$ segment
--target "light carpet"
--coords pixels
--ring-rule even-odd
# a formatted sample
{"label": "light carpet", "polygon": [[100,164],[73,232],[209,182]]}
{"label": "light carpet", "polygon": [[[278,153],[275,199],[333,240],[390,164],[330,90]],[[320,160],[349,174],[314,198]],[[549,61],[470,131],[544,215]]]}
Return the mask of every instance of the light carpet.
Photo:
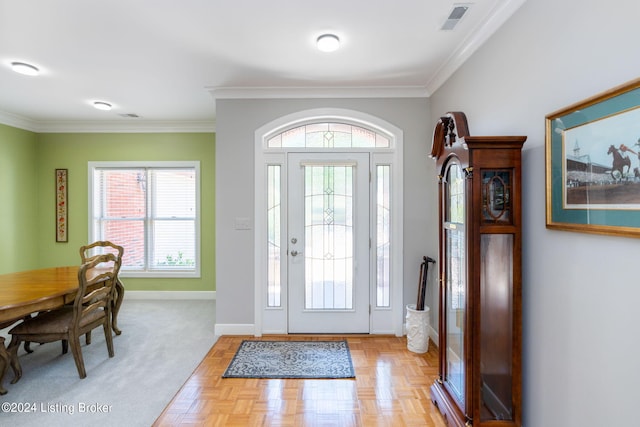
{"label": "light carpet", "polygon": [[[0,424],[14,427],[42,425],[53,426],[83,426],[92,425],[107,426],[150,427],[156,419],[203,359],[218,338],[214,335],[215,313],[215,300],[164,300],[160,301],[130,300],[125,299],[119,313],[118,324],[123,333],[114,337],[115,356],[109,359],[102,328],[95,329],[92,334],[92,343],[87,347],[82,339],[82,349],[87,375],[85,379],[79,378],[71,352],[61,355],[61,343],[32,344],[33,354],[26,354],[21,347],[19,355],[23,371],[22,379],[17,384],[10,384],[13,374],[10,368],[3,382],[8,393],[0,398]],[[0,335],[7,337],[7,329],[0,331]]]}
{"label": "light carpet", "polygon": [[223,378],[354,378],[355,374],[347,341],[255,341],[245,340],[241,344],[229,366],[223,375]]}

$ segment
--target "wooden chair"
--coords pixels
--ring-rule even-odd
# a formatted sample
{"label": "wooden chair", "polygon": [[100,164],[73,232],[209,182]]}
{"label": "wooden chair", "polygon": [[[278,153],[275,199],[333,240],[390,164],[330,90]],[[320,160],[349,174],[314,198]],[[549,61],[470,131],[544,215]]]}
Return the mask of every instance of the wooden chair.
{"label": "wooden chair", "polygon": [[[98,256],[104,253],[113,253],[121,266],[124,252],[124,248],[109,241],[97,241],[87,245],[81,246],[79,250],[82,265],[94,259]],[[111,322],[111,326],[116,335],[120,335],[122,331],[117,328],[117,318],[124,294],[124,286],[118,277],[116,280],[115,289],[112,301]],[[29,353],[33,352],[29,341],[24,341],[24,350]],[[85,341],[87,345],[91,343],[91,330],[85,335]],[[67,342],[62,340],[62,348],[63,354],[67,352]]]}
{"label": "wooden chair", "polygon": [[[105,253],[113,253],[117,258],[121,266],[122,262],[122,258],[124,253],[124,248],[109,241],[96,241],[88,245],[81,246],[79,250],[82,264],[92,260],[92,259],[101,254],[92,255],[93,252],[98,251]],[[124,297],[124,286],[117,276],[116,279],[114,294],[112,302],[112,313],[111,326],[116,335],[120,335],[122,331],[117,328],[117,316]],[[90,345],[91,339],[91,331],[86,336],[86,343]]]}
{"label": "wooden chair", "polygon": [[43,343],[59,341],[68,342],[71,348],[80,378],[86,378],[86,373],[80,343],[80,337],[89,331],[102,325],[104,331],[109,357],[114,357],[113,340],[110,322],[112,305],[111,303],[118,271],[120,267],[119,261],[114,254],[106,254],[97,256],[80,267],[78,273],[79,288],[73,306],[65,306],[59,309],[42,313],[37,316],[24,321],[9,331],[12,337],[8,350],[10,360],[15,376],[11,383],[15,383],[22,377],[22,370],[17,355],[17,351],[22,341]]}

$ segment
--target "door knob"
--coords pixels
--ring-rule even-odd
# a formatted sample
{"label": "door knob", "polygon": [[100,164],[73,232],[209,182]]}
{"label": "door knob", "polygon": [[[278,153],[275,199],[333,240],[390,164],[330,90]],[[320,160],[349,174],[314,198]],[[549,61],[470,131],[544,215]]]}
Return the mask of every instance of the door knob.
{"label": "door knob", "polygon": [[292,250],[291,253],[291,255],[295,257],[295,256],[303,254],[301,253],[303,252],[299,252],[295,250]]}

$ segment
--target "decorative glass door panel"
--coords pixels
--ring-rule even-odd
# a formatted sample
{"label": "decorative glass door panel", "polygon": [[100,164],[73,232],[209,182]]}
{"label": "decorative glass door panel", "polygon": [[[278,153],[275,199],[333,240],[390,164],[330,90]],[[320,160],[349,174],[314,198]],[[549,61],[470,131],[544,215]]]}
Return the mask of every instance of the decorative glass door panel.
{"label": "decorative glass door panel", "polygon": [[446,281],[445,285],[446,321],[446,367],[444,381],[450,391],[457,399],[460,406],[464,411],[465,386],[466,382],[465,371],[465,327],[466,311],[467,279],[465,253],[465,182],[462,169],[457,162],[453,161],[447,169],[444,184],[445,207],[444,217],[445,273]]}
{"label": "decorative glass door panel", "polygon": [[369,162],[367,153],[331,154],[307,154],[289,153],[288,158],[288,178],[289,196],[288,219],[288,246],[289,332],[324,333],[369,332],[369,182]]}
{"label": "decorative glass door panel", "polygon": [[353,176],[355,164],[319,165],[311,164],[304,166],[305,234],[305,310],[353,310],[353,268],[354,264],[353,253]]}

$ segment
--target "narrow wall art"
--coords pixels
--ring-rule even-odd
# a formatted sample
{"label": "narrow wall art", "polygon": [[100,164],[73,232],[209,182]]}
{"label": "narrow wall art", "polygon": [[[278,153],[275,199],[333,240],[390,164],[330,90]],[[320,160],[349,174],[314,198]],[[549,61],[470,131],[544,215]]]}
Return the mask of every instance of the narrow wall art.
{"label": "narrow wall art", "polygon": [[68,242],[68,169],[56,169],[56,175],[55,179],[56,189],[56,242]]}

